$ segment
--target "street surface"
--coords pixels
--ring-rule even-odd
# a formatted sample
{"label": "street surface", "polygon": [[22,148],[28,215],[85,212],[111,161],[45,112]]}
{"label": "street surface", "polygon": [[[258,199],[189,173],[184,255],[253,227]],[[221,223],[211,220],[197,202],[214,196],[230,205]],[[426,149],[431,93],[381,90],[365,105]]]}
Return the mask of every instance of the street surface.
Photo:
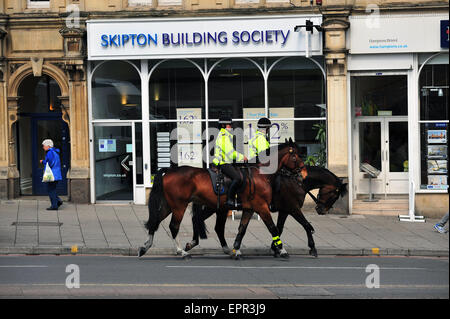
{"label": "street surface", "polygon": [[[316,259],[308,256],[292,256],[287,260],[261,256],[249,256],[241,260],[232,260],[224,255],[194,256],[190,261],[173,256],[146,256],[140,259],[136,257],[112,256],[0,256],[0,298],[168,298],[205,299],[218,298],[239,299],[339,298],[449,298],[449,258],[425,257],[358,257],[322,256]],[[367,283],[373,287],[378,282],[380,287],[368,288]],[[78,281],[80,288],[75,288]]]}

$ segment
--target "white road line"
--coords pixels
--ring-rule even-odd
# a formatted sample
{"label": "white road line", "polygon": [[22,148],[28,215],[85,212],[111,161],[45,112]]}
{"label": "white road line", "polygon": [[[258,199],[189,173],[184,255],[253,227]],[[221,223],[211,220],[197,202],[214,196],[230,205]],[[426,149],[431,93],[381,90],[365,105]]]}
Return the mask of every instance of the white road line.
{"label": "white road line", "polygon": [[50,266],[42,265],[0,265],[0,268],[47,268]]}
{"label": "white road line", "polygon": [[[216,269],[326,269],[331,270],[329,269],[342,270],[365,270],[367,267],[322,267],[318,266],[314,267],[300,266],[193,266],[179,265],[181,266],[175,265],[167,265],[166,268],[185,268]],[[426,270],[426,268],[390,267],[380,267],[379,270]]]}

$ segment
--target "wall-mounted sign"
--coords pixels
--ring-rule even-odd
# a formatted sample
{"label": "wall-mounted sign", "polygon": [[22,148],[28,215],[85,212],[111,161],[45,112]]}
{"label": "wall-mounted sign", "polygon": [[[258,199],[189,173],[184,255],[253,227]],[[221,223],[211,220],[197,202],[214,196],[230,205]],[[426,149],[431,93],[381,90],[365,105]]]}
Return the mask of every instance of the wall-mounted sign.
{"label": "wall-mounted sign", "polygon": [[354,16],[349,17],[350,22],[348,47],[350,54],[396,53],[429,52],[436,52],[443,51],[446,49],[441,45],[442,33],[442,27],[441,20],[447,18],[447,27],[448,25],[448,14],[392,15],[372,15]]}
{"label": "wall-mounted sign", "polygon": [[[306,49],[306,28],[294,33],[294,27],[298,25],[305,25],[306,20],[310,20],[316,25],[320,25],[322,21],[322,15],[284,15],[282,16],[264,16],[189,18],[97,20],[87,21],[88,53],[89,60],[156,58],[216,57],[261,56],[294,56],[305,55]],[[322,32],[314,32],[309,39],[311,55],[322,55]]]}
{"label": "wall-mounted sign", "polygon": [[440,25],[441,23],[441,48],[449,48],[449,20],[441,20]]}

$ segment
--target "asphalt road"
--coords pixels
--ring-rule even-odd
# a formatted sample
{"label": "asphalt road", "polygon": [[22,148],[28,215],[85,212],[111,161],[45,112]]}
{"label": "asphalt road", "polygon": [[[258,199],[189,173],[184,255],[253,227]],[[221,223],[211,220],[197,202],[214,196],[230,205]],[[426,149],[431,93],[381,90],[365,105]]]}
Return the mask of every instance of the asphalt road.
{"label": "asphalt road", "polygon": [[449,258],[389,257],[347,257],[331,256],[315,258],[304,256],[292,256],[287,260],[256,256],[237,261],[224,256],[196,256],[189,260],[183,260],[179,257],[149,256],[144,258],[115,256],[0,256],[0,298],[183,298],[192,299],[230,298],[237,299],[338,298],[449,298]]}

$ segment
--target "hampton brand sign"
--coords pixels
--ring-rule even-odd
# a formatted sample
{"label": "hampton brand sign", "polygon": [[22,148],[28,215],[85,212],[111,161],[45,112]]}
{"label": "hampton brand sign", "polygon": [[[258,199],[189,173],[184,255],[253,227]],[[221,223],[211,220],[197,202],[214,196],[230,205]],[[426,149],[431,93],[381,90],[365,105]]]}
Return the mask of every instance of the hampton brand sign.
{"label": "hampton brand sign", "polygon": [[394,53],[433,52],[448,51],[448,42],[446,47],[441,44],[442,35],[443,33],[441,20],[448,19],[448,15],[440,14],[424,14],[420,15],[405,15],[357,16],[351,16],[349,19],[351,25],[349,31],[350,36],[349,45],[350,54]]}
{"label": "hampton brand sign", "polygon": [[[322,23],[322,16],[297,16],[288,16],[219,18],[148,19],[106,20],[92,20],[87,22],[88,48],[88,56],[90,60],[124,59],[210,57],[269,56],[292,56],[305,55],[308,43],[311,55],[322,55],[322,36],[319,31],[308,35],[304,28],[299,32],[294,32],[294,26],[299,25],[304,25],[306,20],[312,20],[317,26]],[[309,41],[305,40],[309,35]]]}

